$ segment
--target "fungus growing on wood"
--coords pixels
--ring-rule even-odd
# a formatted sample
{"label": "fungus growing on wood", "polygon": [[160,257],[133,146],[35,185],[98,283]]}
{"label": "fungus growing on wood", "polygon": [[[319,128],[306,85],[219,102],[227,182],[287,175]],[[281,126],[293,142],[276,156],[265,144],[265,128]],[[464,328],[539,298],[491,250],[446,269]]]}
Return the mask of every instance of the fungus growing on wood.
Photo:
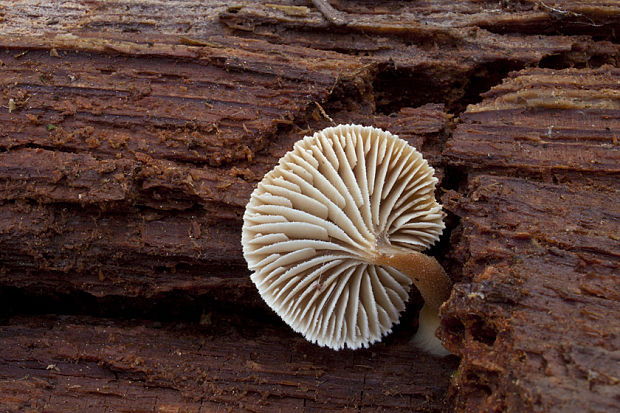
{"label": "fungus growing on wood", "polygon": [[389,333],[405,307],[411,282],[415,284],[426,302],[420,313],[420,326],[415,339],[420,346],[433,354],[448,354],[434,334],[439,323],[438,308],[450,295],[451,281],[437,261],[421,252],[437,241],[444,228],[443,213],[434,196],[436,181],[434,171],[416,150],[398,137],[377,128],[354,125],[342,125],[322,130],[299,141],[259,183],[246,208],[242,233],[243,253],[253,274],[251,278],[266,303],[280,315],[285,322],[312,342],[335,349],[367,347]]}

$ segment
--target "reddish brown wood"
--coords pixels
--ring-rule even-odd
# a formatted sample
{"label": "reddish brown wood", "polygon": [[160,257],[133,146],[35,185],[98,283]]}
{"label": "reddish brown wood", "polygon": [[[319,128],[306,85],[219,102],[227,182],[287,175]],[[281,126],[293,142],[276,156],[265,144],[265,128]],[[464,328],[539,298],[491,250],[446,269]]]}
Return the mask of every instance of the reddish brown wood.
{"label": "reddish brown wood", "polygon": [[539,174],[582,175],[601,175],[616,176],[620,171],[618,160],[618,139],[620,102],[617,98],[620,81],[620,70],[610,66],[603,66],[595,70],[550,70],[540,69],[510,74],[505,82],[484,94],[485,99],[482,103],[470,106],[461,117],[463,124],[455,131],[454,138],[447,143],[446,152],[455,165],[466,165],[479,170],[500,170],[502,174],[508,169],[518,170],[522,173]]}
{"label": "reddish brown wood", "polygon": [[[151,411],[320,411],[439,410],[449,373],[456,367],[456,358],[439,360],[420,353],[401,339],[392,340],[390,348],[380,344],[371,350],[353,351],[320,351],[300,337],[282,328],[238,316],[207,313],[200,326],[148,321],[133,322],[95,319],[87,317],[19,317],[12,320],[11,325],[0,327],[0,339],[5,347],[1,364],[3,394],[0,404],[3,411],[95,411],[120,410],[136,412]],[[431,388],[427,383],[445,383]],[[410,368],[413,359],[419,367]]]}
{"label": "reddish brown wood", "polygon": [[445,337],[451,350],[463,356],[452,395],[459,410],[568,411],[614,411],[620,406],[617,392],[620,375],[620,321],[617,316],[620,306],[620,251],[618,244],[620,229],[620,196],[618,190],[620,152],[616,137],[620,124],[620,113],[616,97],[620,87],[617,68],[603,67],[597,70],[528,70],[513,74],[501,85],[491,90],[481,104],[469,107],[446,147],[446,153],[456,165],[466,165],[470,173],[464,194],[449,193],[445,199],[447,207],[462,218],[462,233],[453,252],[463,267],[463,282],[456,285],[451,298],[442,311]]}
{"label": "reddish brown wood", "polygon": [[[0,213],[0,295],[4,300],[0,344],[0,406],[10,411],[37,410],[215,411],[412,410],[604,411],[617,408],[618,296],[618,209],[618,46],[614,29],[620,25],[620,9],[616,1],[468,1],[382,2],[330,0],[342,23],[304,1],[289,0],[234,3],[219,1],[66,1],[59,4],[24,1],[0,1]],[[334,353],[303,342],[268,312],[251,284],[239,246],[241,215],[252,188],[297,139],[333,123],[370,123],[401,135],[425,154],[440,177],[452,235],[432,251],[459,282],[444,309],[444,339],[462,361],[429,359],[406,344],[415,331],[416,292],[402,326],[385,343],[359,353]],[[448,405],[443,399],[450,384]]]}

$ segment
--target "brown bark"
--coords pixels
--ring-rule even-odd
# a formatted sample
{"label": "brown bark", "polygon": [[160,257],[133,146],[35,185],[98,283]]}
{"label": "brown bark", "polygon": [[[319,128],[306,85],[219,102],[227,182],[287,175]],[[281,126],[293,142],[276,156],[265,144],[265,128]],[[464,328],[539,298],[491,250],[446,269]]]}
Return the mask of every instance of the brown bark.
{"label": "brown bark", "polygon": [[[0,293],[8,305],[0,334],[0,381],[1,407],[10,410],[103,410],[108,406],[129,411],[292,410],[374,410],[503,409],[515,411],[603,411],[617,406],[618,364],[618,209],[619,50],[614,31],[620,24],[620,7],[614,1],[406,2],[330,1],[343,22],[303,1],[232,3],[223,1],[117,2],[67,2],[53,6],[27,0],[0,2],[0,86],[4,108],[0,112]],[[392,338],[368,351],[335,353],[305,343],[269,314],[249,280],[239,243],[242,211],[254,185],[300,137],[331,124],[358,122],[388,129],[417,146],[438,172],[452,232],[432,251],[458,283],[443,310],[443,335],[462,363],[452,379],[458,360],[426,358],[405,343],[415,331],[415,302]],[[450,382],[450,406],[441,404]],[[540,66],[509,76],[510,70]],[[74,316],[49,316],[45,313],[70,313]]]}
{"label": "brown bark", "polygon": [[469,107],[446,147],[446,153],[456,165],[468,165],[469,173],[464,194],[450,193],[445,197],[447,207],[462,217],[462,235],[453,252],[463,265],[463,282],[457,285],[442,313],[448,348],[462,357],[453,393],[457,409],[532,411],[612,411],[618,408],[619,359],[620,307],[620,250],[617,243],[620,230],[620,196],[618,190],[620,155],[616,135],[620,127],[618,99],[620,76],[618,69],[606,66],[596,70],[526,70],[512,75],[501,85],[491,90],[481,104]]}
{"label": "brown bark", "polygon": [[[388,410],[438,410],[445,387],[431,386],[427,383],[446,383],[446,372],[455,367],[455,360],[440,360],[421,354],[401,338],[392,342],[390,348],[383,345],[360,351],[317,351],[315,346],[280,326],[269,325],[236,315],[218,315],[206,313],[201,324],[188,325],[147,321],[114,321],[81,317],[18,317],[0,329],[0,338],[5,348],[10,348],[10,359],[4,356],[1,365],[3,395],[0,404],[4,411],[98,411],[120,410],[136,412],[149,411],[352,411],[381,409]],[[411,370],[411,360],[415,360],[420,366]]]}

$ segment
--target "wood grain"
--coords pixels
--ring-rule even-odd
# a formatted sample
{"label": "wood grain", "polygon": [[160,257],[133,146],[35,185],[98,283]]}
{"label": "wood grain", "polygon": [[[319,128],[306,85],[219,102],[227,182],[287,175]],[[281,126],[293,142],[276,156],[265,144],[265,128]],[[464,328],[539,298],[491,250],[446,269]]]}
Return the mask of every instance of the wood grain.
{"label": "wood grain", "polygon": [[[87,317],[21,317],[13,319],[11,325],[0,327],[0,339],[6,347],[0,367],[3,395],[0,406],[5,411],[99,411],[120,410],[136,412],[147,411],[184,411],[188,412],[223,411],[315,411],[439,410],[447,384],[447,377],[456,366],[457,358],[435,359],[417,351],[401,338],[392,341],[390,348],[380,344],[371,350],[317,352],[315,346],[288,330],[232,315],[206,313],[199,325],[95,319]],[[431,387],[426,383],[444,383]],[[418,367],[410,368],[414,359]]]}
{"label": "wood grain", "polygon": [[603,67],[596,70],[526,70],[513,74],[502,84],[488,92],[483,102],[469,107],[446,146],[445,153],[457,165],[468,165],[469,174],[464,194],[448,193],[445,199],[447,207],[462,218],[462,235],[453,253],[463,265],[463,282],[456,285],[451,298],[443,308],[444,334],[452,351],[463,356],[454,388],[457,409],[467,411],[471,409],[526,411],[611,411],[618,408],[620,321],[615,315],[620,309],[620,252],[618,241],[620,230],[620,197],[618,185],[620,150],[615,137],[619,129],[618,93],[620,89],[617,68]]}

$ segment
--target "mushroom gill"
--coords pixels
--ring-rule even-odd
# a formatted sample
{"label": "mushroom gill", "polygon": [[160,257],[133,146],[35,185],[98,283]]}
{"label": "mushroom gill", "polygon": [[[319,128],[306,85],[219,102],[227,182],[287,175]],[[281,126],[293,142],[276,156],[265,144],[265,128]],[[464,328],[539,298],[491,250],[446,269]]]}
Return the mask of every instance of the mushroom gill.
{"label": "mushroom gill", "polygon": [[285,322],[312,342],[335,349],[367,347],[389,333],[405,307],[411,282],[415,284],[425,300],[416,341],[430,353],[447,354],[434,334],[439,323],[438,308],[449,296],[451,285],[449,278],[435,259],[420,253],[437,241],[444,228],[442,211],[434,196],[436,181],[434,171],[415,149],[396,136],[377,128],[354,125],[342,125],[322,130],[299,141],[259,183],[246,208],[242,233],[243,253],[253,274],[251,278],[266,303],[280,315]]}

